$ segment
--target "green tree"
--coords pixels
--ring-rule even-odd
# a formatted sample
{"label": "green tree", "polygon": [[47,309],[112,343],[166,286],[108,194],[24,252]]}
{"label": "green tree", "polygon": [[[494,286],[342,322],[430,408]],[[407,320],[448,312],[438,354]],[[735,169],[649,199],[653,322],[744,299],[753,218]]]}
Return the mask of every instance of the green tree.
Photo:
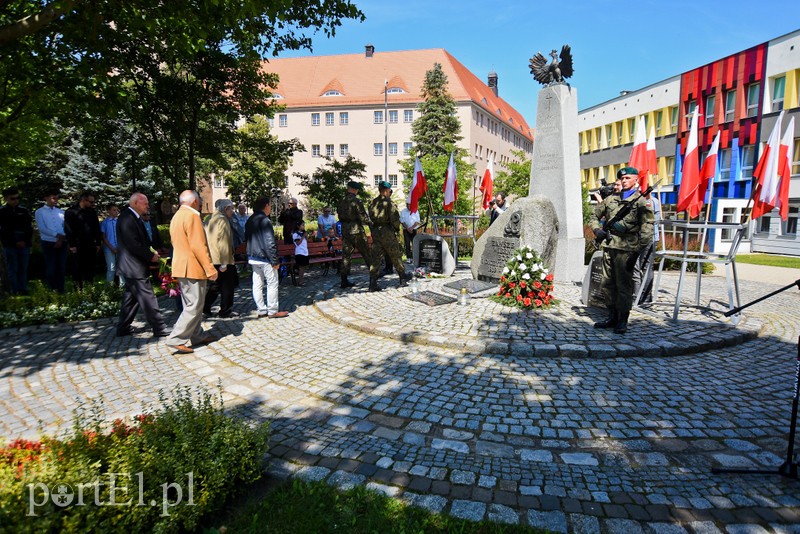
{"label": "green tree", "polygon": [[280,141],[270,131],[268,122],[263,116],[256,116],[253,120],[249,121],[238,131],[236,141],[228,159],[230,170],[224,175],[229,197],[237,203],[243,201],[252,206],[259,197],[265,196],[271,198],[286,188],[286,175],[293,153],[305,151],[304,146],[296,139]]}
{"label": "green tree", "polygon": [[[315,170],[312,175],[297,173],[293,174],[299,179],[303,189],[302,194],[309,199],[309,208],[316,211],[325,206],[331,206],[334,210],[339,202],[346,195],[347,182],[352,180],[364,182],[366,178],[365,172],[366,168],[365,164],[349,154],[343,161],[325,157],[326,163]],[[364,201],[368,198],[368,194],[363,188],[359,195]]]}
{"label": "green tree", "polygon": [[419,116],[412,124],[412,139],[416,152],[421,156],[436,156],[449,155],[454,145],[463,138],[460,135],[461,125],[456,113],[456,105],[447,88],[449,83],[440,63],[435,63],[432,69],[426,72],[421,94],[424,101],[418,105]]}
{"label": "green tree", "polygon": [[495,194],[502,191],[509,195],[520,197],[528,196],[530,179],[531,165],[531,160],[527,158],[524,151],[520,150],[511,151],[513,158],[507,162],[498,164],[504,169],[498,170],[493,186],[493,190]]}

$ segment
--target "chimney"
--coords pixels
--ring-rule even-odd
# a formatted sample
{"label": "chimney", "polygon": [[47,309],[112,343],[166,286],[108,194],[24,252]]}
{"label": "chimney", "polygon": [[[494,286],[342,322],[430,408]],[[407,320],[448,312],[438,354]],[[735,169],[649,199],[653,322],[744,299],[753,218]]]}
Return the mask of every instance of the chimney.
{"label": "chimney", "polygon": [[498,96],[498,77],[496,72],[492,70],[488,75],[488,80],[487,85],[493,92],[495,96]]}
{"label": "chimney", "polygon": [[365,57],[368,58],[374,57],[373,56],[375,48],[372,44],[367,44],[365,47]]}

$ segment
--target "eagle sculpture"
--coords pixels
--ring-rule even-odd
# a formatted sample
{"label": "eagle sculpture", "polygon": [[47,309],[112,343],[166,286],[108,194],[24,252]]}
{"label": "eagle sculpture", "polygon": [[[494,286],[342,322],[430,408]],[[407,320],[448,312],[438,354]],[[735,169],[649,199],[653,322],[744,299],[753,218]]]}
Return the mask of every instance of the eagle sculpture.
{"label": "eagle sculpture", "polygon": [[530,70],[535,80],[546,86],[558,83],[563,83],[565,78],[571,77],[574,73],[571,51],[569,45],[563,45],[559,56],[556,50],[552,50],[550,54],[552,58],[549,64],[547,59],[538,51],[530,60]]}

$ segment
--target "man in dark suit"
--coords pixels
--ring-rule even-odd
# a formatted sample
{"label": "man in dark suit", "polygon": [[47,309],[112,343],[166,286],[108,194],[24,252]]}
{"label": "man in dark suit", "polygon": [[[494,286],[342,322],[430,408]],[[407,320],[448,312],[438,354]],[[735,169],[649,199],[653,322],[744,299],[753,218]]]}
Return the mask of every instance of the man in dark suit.
{"label": "man in dark suit", "polygon": [[131,324],[140,308],[144,311],[146,319],[153,329],[153,338],[166,337],[168,334],[165,323],[149,279],[149,271],[150,263],[159,261],[159,254],[151,250],[151,243],[141,217],[149,208],[149,202],[145,194],[135,193],[131,196],[128,208],[124,209],[120,215],[117,224],[117,232],[119,257],[117,271],[125,276],[126,283],[117,330],[118,337],[132,334]]}

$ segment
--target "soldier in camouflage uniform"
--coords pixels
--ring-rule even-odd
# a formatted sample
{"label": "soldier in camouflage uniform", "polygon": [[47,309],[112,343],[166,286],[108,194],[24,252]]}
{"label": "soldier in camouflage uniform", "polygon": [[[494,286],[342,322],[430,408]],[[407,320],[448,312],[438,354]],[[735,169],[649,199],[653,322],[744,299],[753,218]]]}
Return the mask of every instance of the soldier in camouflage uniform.
{"label": "soldier in camouflage uniform", "polygon": [[[631,167],[625,167],[618,172],[617,177],[621,182],[622,188],[620,192],[610,195],[597,205],[590,219],[590,224],[596,237],[603,240],[603,278],[601,287],[605,290],[609,315],[605,321],[595,323],[595,328],[614,328],[615,333],[621,334],[626,332],[633,299],[633,270],[640,254],[652,244],[653,234],[654,213],[652,208],[638,192],[638,170]],[[634,201],[633,208],[623,219],[604,229],[601,220],[609,221],[624,206]],[[610,233],[610,240],[606,242],[606,238]]]}
{"label": "soldier in camouflage uniform", "polygon": [[343,242],[342,259],[340,271],[342,288],[351,287],[355,285],[348,281],[351,265],[351,257],[354,249],[359,251],[369,267],[370,253],[363,225],[371,226],[372,223],[360,199],[357,198],[357,192],[363,187],[361,183],[356,181],[350,181],[347,185],[347,193],[344,199],[337,204],[337,211],[339,220],[342,224],[342,234]]}
{"label": "soldier in camouflage uniform", "polygon": [[369,214],[373,224],[373,241],[369,291],[380,291],[377,281],[381,262],[381,257],[385,253],[391,261],[399,276],[401,286],[414,275],[406,274],[401,258],[402,254],[398,238],[400,227],[399,211],[391,200],[392,191],[390,182],[382,181],[379,184],[379,195],[370,202]]}

